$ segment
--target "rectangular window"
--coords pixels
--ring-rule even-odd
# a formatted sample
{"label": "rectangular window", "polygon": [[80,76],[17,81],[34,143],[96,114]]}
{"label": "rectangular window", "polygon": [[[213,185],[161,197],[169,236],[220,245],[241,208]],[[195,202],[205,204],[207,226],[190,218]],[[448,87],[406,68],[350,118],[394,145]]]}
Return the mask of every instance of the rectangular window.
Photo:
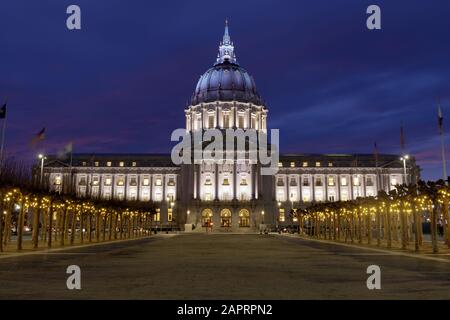
{"label": "rectangular window", "polygon": [[295,167],[295,162],[290,162],[290,167]]}
{"label": "rectangular window", "polygon": [[302,165],[303,167],[307,167],[308,166],[308,162],[303,162]]}
{"label": "rectangular window", "polygon": [[257,117],[253,116],[251,118],[251,128],[256,129],[256,118]]}
{"label": "rectangular window", "polygon": [[226,186],[230,185],[229,180],[228,178],[224,178],[223,183],[224,186]]}
{"label": "rectangular window", "polygon": [[391,180],[391,185],[394,186],[398,184],[398,181],[396,177],[392,177]]}
{"label": "rectangular window", "polygon": [[112,164],[111,161],[109,161],[105,164],[109,167],[111,167]]}
{"label": "rectangular window", "polygon": [[214,128],[214,115],[209,115],[208,118],[208,128]]}
{"label": "rectangular window", "polygon": [[149,186],[149,178],[144,178],[142,182],[142,185],[145,186]]}
{"label": "rectangular window", "polygon": [[168,181],[167,185],[170,186],[175,186],[175,181],[173,177],[170,177],[168,180]]}
{"label": "rectangular window", "polygon": [[136,167],[137,164],[136,161],[133,161],[132,163],[132,167]]}
{"label": "rectangular window", "polygon": [[87,165],[86,161],[83,161],[82,164],[82,166],[86,166]]}
{"label": "rectangular window", "polygon": [[55,185],[61,185],[61,176],[56,176],[55,179]]}
{"label": "rectangular window", "polygon": [[130,180],[130,186],[137,186],[137,178],[135,177],[131,177]]}
{"label": "rectangular window", "polygon": [[283,166],[282,162],[278,162],[278,167],[283,167]]}
{"label": "rectangular window", "polygon": [[160,220],[160,210],[158,207],[156,210],[156,214],[154,216],[154,221],[159,222]]}
{"label": "rectangular window", "polygon": [[354,176],[353,179],[353,185],[356,186],[360,186],[360,180],[359,176]]}
{"label": "rectangular window", "polygon": [[212,183],[211,178],[206,178],[205,181],[204,185],[209,185],[207,186],[212,185]]}
{"label": "rectangular window", "polygon": [[161,186],[162,185],[162,181],[161,178],[156,178],[155,181],[155,186]]}
{"label": "rectangular window", "polygon": [[280,222],[284,222],[285,220],[285,210],[284,208],[280,208],[279,211],[279,220]]}
{"label": "rectangular window", "polygon": [[342,177],[341,180],[341,186],[347,186],[348,185],[347,178],[346,177]]}
{"label": "rectangular window", "polygon": [[117,182],[117,186],[123,186],[124,184],[124,178],[118,178]]}
{"label": "rectangular window", "polygon": [[94,164],[97,168],[99,166],[99,162],[97,161],[95,161]]}
{"label": "rectangular window", "polygon": [[307,177],[303,177],[303,186],[310,186],[309,178]]}
{"label": "rectangular window", "polygon": [[172,208],[168,208],[168,221],[171,222],[172,222],[173,219]]}
{"label": "rectangular window", "polygon": [[107,177],[105,180],[105,186],[110,186],[112,184],[112,180],[111,177]]}
{"label": "rectangular window", "polygon": [[244,116],[243,114],[239,114],[238,117],[238,128],[244,128]]}
{"label": "rectangular window", "polygon": [[335,185],[335,181],[334,176],[328,176],[328,186],[333,186]]}
{"label": "rectangular window", "polygon": [[94,186],[98,186],[99,184],[99,177],[95,176],[94,176],[92,181],[92,185]]}
{"label": "rectangular window", "polygon": [[315,180],[315,186],[323,186],[323,183],[321,178],[320,177],[316,177]]}
{"label": "rectangular window", "polygon": [[81,186],[85,186],[86,184],[86,177],[81,177],[78,184]]}
{"label": "rectangular window", "polygon": [[321,166],[321,162],[316,162],[315,165],[316,167],[320,167]]}
{"label": "rectangular window", "polygon": [[212,200],[212,196],[211,193],[206,193],[205,196],[205,201],[211,201]]}
{"label": "rectangular window", "polygon": [[124,162],[122,161],[120,161],[119,164],[120,167],[123,167],[124,166]]}
{"label": "rectangular window", "polygon": [[366,186],[374,186],[374,182],[373,177],[369,176],[367,177],[366,178]]}
{"label": "rectangular window", "polygon": [[248,184],[247,185],[247,180],[244,178],[242,178],[240,184],[242,186],[247,186]]}
{"label": "rectangular window", "polygon": [[284,179],[280,177],[280,178],[277,179],[277,186],[284,186]]}
{"label": "rectangular window", "polygon": [[224,113],[223,118],[223,127],[225,128],[229,128],[230,126],[229,127],[230,121],[230,116],[228,112],[226,113]]}
{"label": "rectangular window", "polygon": [[291,177],[290,182],[290,186],[297,186],[297,182],[295,178],[293,177]]}
{"label": "rectangular window", "polygon": [[328,162],[328,167],[333,167],[333,163],[332,162]]}

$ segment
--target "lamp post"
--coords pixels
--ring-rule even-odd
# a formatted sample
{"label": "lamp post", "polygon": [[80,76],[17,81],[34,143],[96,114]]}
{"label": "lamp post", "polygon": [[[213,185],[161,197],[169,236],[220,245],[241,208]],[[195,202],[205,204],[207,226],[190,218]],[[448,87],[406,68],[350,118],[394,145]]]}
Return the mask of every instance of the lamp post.
{"label": "lamp post", "polygon": [[40,187],[42,190],[43,186],[43,173],[44,161],[46,158],[43,154],[39,154],[38,157],[40,160]]}
{"label": "lamp post", "polygon": [[264,224],[264,217],[265,213],[263,209],[261,212],[262,220],[262,224]]}
{"label": "lamp post", "polygon": [[406,185],[407,183],[407,175],[406,164],[406,160],[410,159],[409,158],[409,155],[405,155],[400,158],[400,159],[403,163],[404,175],[404,181]]}

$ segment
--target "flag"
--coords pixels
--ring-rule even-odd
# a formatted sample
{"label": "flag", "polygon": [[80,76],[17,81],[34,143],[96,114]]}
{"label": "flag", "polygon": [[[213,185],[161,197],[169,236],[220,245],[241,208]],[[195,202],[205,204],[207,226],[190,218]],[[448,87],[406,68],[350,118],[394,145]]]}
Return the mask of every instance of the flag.
{"label": "flag", "polygon": [[377,143],[375,140],[374,145],[374,152],[375,164],[377,168],[378,166],[378,157],[379,155]]}
{"label": "flag", "polygon": [[7,108],[7,104],[6,103],[1,107],[0,112],[0,119],[5,119],[6,117]]}
{"label": "flag", "polygon": [[401,125],[400,130],[400,141],[401,151],[404,152],[405,150],[405,141],[403,125]]}
{"label": "flag", "polygon": [[45,132],[46,128],[45,127],[41,129],[32,139],[31,143],[34,145],[40,141],[41,141],[45,139]]}
{"label": "flag", "polygon": [[440,104],[438,104],[438,125],[440,134],[444,133],[443,132],[443,117],[441,109]]}
{"label": "flag", "polygon": [[63,149],[61,149],[58,153],[58,158],[66,158],[68,154],[72,153],[73,147],[73,145],[71,141],[70,143],[66,144]]}

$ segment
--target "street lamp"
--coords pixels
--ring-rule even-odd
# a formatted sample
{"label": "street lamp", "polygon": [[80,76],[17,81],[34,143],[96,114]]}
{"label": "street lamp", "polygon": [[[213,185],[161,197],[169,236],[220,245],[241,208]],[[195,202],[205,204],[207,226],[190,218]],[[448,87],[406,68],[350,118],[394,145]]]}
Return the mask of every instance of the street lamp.
{"label": "street lamp", "polygon": [[44,161],[46,158],[43,154],[39,154],[38,157],[40,160],[40,186],[41,190],[43,186],[43,173]]}
{"label": "street lamp", "polygon": [[404,179],[406,185],[407,182],[407,177],[406,164],[406,160],[410,159],[409,158],[409,155],[405,155],[400,158],[400,159],[403,163],[404,175]]}
{"label": "street lamp", "polygon": [[262,224],[264,224],[264,217],[265,213],[263,209],[261,212],[262,220]]}

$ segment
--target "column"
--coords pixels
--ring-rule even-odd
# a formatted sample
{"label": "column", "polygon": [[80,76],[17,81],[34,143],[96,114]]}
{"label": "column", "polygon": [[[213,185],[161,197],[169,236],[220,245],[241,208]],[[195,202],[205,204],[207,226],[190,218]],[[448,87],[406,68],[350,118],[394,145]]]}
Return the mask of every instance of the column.
{"label": "column", "polygon": [[215,200],[219,200],[218,193],[219,180],[218,169],[218,165],[216,162],[215,167],[215,180],[214,178],[215,182]]}
{"label": "column", "polygon": [[338,201],[342,200],[341,199],[340,182],[341,177],[340,176],[338,173],[336,176],[337,177],[336,180],[337,180],[336,183],[337,194],[336,199]]}
{"label": "column", "polygon": [[311,201],[315,201],[316,200],[315,197],[315,183],[314,174],[311,174],[311,180],[312,190]]}
{"label": "column", "polygon": [[233,200],[236,200],[237,198],[237,171],[236,173],[237,168],[236,164],[236,160],[234,160],[233,163]]}

